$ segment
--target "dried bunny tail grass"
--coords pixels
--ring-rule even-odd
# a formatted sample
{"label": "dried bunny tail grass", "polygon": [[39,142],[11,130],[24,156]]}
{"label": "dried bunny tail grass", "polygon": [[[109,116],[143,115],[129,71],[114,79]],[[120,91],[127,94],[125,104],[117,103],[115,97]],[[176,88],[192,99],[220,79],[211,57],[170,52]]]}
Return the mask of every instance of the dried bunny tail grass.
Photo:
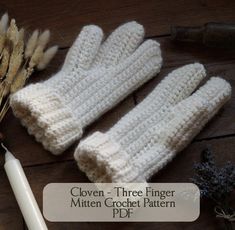
{"label": "dried bunny tail grass", "polygon": [[58,50],[58,46],[54,45],[56,46],[53,46],[47,49],[44,53],[40,61],[37,66],[38,71],[39,70],[42,70],[46,68],[46,67],[55,55],[56,54]]}
{"label": "dried bunny tail grass", "polygon": [[35,50],[30,60],[29,65],[29,72],[32,72],[33,68],[38,65],[41,60],[43,56],[43,48],[40,46],[38,46]]}
{"label": "dried bunny tail grass", "polygon": [[6,14],[2,15],[0,22],[0,34],[5,34],[7,30],[9,18],[8,13],[4,13]]}
{"label": "dried bunny tail grass", "polygon": [[0,80],[1,80],[5,77],[8,67],[10,56],[10,48],[7,44],[7,46],[5,46],[2,53],[2,57],[0,67]]}
{"label": "dried bunny tail grass", "polygon": [[49,30],[45,30],[39,37],[38,39],[37,46],[41,46],[43,50],[44,50],[46,46],[49,41],[50,37],[50,32]]}
{"label": "dried bunny tail grass", "polygon": [[7,31],[7,37],[11,42],[12,40],[13,45],[16,45],[18,43],[19,35],[18,29],[15,22],[15,19],[12,19],[10,23],[10,25]]}
{"label": "dried bunny tail grass", "polygon": [[6,34],[0,34],[0,53],[1,55],[5,44],[6,38]]}
{"label": "dried bunny tail grass", "polygon": [[6,13],[1,17],[0,24],[0,54],[2,54],[2,53],[6,39],[6,31],[8,26],[8,22],[9,18],[7,13]]}
{"label": "dried bunny tail grass", "polygon": [[10,92],[13,93],[14,93],[20,89],[24,86],[26,81],[28,77],[28,73],[26,69],[24,68],[23,67],[21,71],[19,71],[19,72],[15,78],[12,84],[11,85]]}
{"label": "dried bunny tail grass", "polygon": [[30,56],[32,56],[35,49],[36,48],[39,34],[39,31],[37,30],[35,30],[32,34],[28,40],[25,50],[25,55],[24,53],[25,59],[32,57]]}
{"label": "dried bunny tail grass", "polygon": [[24,28],[21,28],[19,31],[19,41],[17,42],[23,42],[24,44],[24,36],[25,32]]}
{"label": "dried bunny tail grass", "polygon": [[10,84],[13,82],[14,78],[16,75],[21,65],[23,60],[24,44],[24,29],[21,29],[18,33],[18,40],[17,44],[14,45],[12,53],[10,59],[8,71],[6,77],[6,81]]}
{"label": "dried bunny tail grass", "polygon": [[50,38],[50,31],[46,30],[40,34],[38,30],[35,30],[27,41],[26,48],[24,42],[24,29],[18,30],[16,23],[14,19],[11,20],[9,26],[8,23],[9,18],[7,13],[1,17],[0,22],[0,107],[1,105],[0,114],[0,123],[10,107],[9,103],[10,95],[16,92],[24,86],[26,81],[33,72],[36,66],[40,70],[44,69],[55,55],[58,49],[58,46],[51,47],[44,52]]}

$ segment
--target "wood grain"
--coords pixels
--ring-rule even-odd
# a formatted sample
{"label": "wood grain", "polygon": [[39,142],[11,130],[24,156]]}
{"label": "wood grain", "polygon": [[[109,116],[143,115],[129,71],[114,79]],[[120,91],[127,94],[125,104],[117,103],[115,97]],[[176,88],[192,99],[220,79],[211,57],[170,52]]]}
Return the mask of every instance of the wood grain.
{"label": "wood grain", "polygon": [[2,168],[0,171],[1,184],[0,189],[0,205],[1,203],[0,210],[0,229],[3,230],[10,230],[8,229],[17,230],[23,230],[23,219],[17,204],[10,186],[6,176],[5,172]]}
{"label": "wood grain", "polygon": [[[231,150],[235,148],[235,137],[230,138],[198,142],[192,144],[182,152],[169,164],[161,171],[156,176],[152,178],[151,182],[190,182],[194,173],[193,168],[193,164],[200,161],[200,154],[203,149],[209,145],[214,151],[217,161],[221,165],[229,160],[235,164],[235,156]],[[104,230],[115,229],[168,229],[176,230],[185,229],[196,230],[200,229],[211,230],[217,230],[221,229],[221,222],[214,217],[213,212],[213,206],[208,202],[202,201],[202,205],[200,218],[196,221],[191,223],[98,223],[51,223],[47,222],[50,230],[67,229],[73,230],[74,229],[84,230],[89,229],[102,229]],[[25,171],[33,190],[40,205],[42,204],[42,191],[44,186],[49,183],[58,182],[88,182],[88,180],[83,173],[80,172],[74,162],[59,162],[61,163],[45,165],[34,167],[26,167]]]}
{"label": "wood grain", "polygon": [[[207,70],[208,80],[209,76],[217,75],[222,77],[229,81],[234,89],[235,85],[234,77],[235,73],[234,67],[235,61],[232,51],[224,51],[213,49],[207,49],[196,45],[178,46],[170,41],[168,37],[163,38],[157,39],[161,44],[163,52],[164,62],[162,69],[159,75],[139,89],[134,93],[135,97],[135,102],[139,103],[142,99],[146,97],[151,90],[156,87],[160,80],[164,78],[169,72],[176,68],[188,63],[192,63],[199,60],[204,63]],[[37,143],[33,137],[28,135],[26,129],[21,126],[19,120],[14,117],[10,110],[0,127],[3,131],[7,138],[8,146],[22,162],[22,164],[26,166],[66,160],[73,158],[73,152],[77,142],[61,156],[57,157],[44,150],[41,144]],[[203,130],[197,139],[211,138],[219,136],[230,135],[235,134],[235,120],[234,116],[235,106],[235,93],[233,90],[232,98],[219,113]],[[134,106],[134,101],[132,96],[129,97],[112,110],[103,116],[97,121],[86,129],[85,136],[96,130],[106,130],[113,125]],[[36,82],[48,78],[59,70],[62,64],[68,49],[64,49],[59,51],[56,57],[45,71],[34,74],[29,82]]]}
{"label": "wood grain", "polygon": [[[1,0],[0,5],[0,13],[9,12],[10,16],[15,17],[19,26],[24,26],[28,32],[38,28],[43,30],[49,28],[52,32],[52,44],[57,43],[61,48],[57,56],[46,70],[33,76],[30,82],[36,82],[46,79],[58,71],[70,46],[83,26],[90,23],[99,25],[103,28],[105,33],[109,33],[119,25],[130,20],[135,20],[143,24],[146,30],[146,36],[160,41],[164,60],[162,71],[158,76],[142,87],[112,110],[86,129],[85,136],[96,130],[106,130],[115,123],[146,96],[158,83],[165,75],[175,68],[196,61],[205,64],[209,76],[219,75],[227,79],[235,88],[235,69],[235,52],[231,50],[223,50],[208,48],[196,44],[173,43],[169,36],[171,25],[177,25],[194,26],[201,25],[209,21],[235,22],[235,1],[231,0],[166,0],[162,1],[152,0],[95,0],[78,0],[74,1],[58,0],[47,1],[43,0]],[[7,136],[7,145],[16,156],[21,160],[40,206],[42,202],[42,190],[45,185],[52,182],[88,182],[86,176],[79,171],[73,159],[73,151],[76,143],[61,156],[56,157],[44,150],[42,146],[33,139],[20,124],[10,111],[1,125],[0,130]],[[181,153],[164,169],[152,178],[153,182],[188,182],[193,174],[193,163],[199,161],[201,149],[211,145],[216,154],[217,161],[221,164],[228,160],[235,162],[234,150],[235,146],[235,93],[233,92],[232,99],[205,128],[188,148]],[[153,230],[157,229],[168,230],[196,230],[200,229],[211,230],[219,230],[223,228],[223,223],[214,217],[212,204],[202,201],[201,214],[198,220],[192,223],[64,223],[48,223],[49,230],[70,230],[77,229],[81,230],[94,229],[99,230],[121,229],[125,230],[140,229]],[[0,190],[0,230],[16,230],[27,229],[25,225],[8,182],[4,171],[0,170],[1,183]]]}
{"label": "wood grain", "polygon": [[[196,138],[197,139],[211,138],[221,136],[227,135],[231,135],[235,134],[235,119],[234,115],[235,107],[235,92],[232,90],[232,97],[229,102],[225,104],[225,105],[219,112],[206,126],[202,131]],[[235,61],[234,63],[209,65],[205,65],[208,75],[207,80],[212,76],[216,75],[222,77],[230,82],[233,88],[235,87],[234,74],[235,74],[234,69]],[[160,81],[162,79],[170,72],[175,68],[164,68],[158,76],[146,84],[139,90],[135,93],[135,97],[137,102],[138,103],[144,99],[157,85]],[[206,81],[204,79],[203,83]]]}
{"label": "wood grain", "polygon": [[90,24],[96,24],[102,27],[105,32],[109,32],[122,23],[132,20],[138,21],[145,26],[147,35],[152,37],[167,34],[169,34],[171,25],[188,25],[192,26],[204,24],[209,21],[226,21],[228,22],[235,21],[235,17],[234,13],[235,3],[233,0],[174,0],[176,1],[168,0],[161,1],[151,0],[147,0],[143,1],[139,0],[80,0],[73,1],[59,0],[52,0],[48,1],[44,0],[26,0],[22,1],[18,0],[2,0],[0,3],[0,12],[8,11],[10,15],[15,17],[19,25],[23,26],[32,31],[36,28],[43,29],[49,28],[52,32],[54,41],[61,47],[69,47],[83,25]]}
{"label": "wood grain", "polygon": [[163,59],[163,68],[168,68],[177,67],[194,62],[199,62],[203,64],[209,64],[213,65],[218,63],[221,64],[225,63],[226,64],[233,62],[235,59],[235,50],[231,49],[222,49],[214,47],[214,48],[207,47],[199,44],[191,43],[185,43],[175,42],[171,40],[170,36],[166,36],[162,37],[153,38],[160,43]]}

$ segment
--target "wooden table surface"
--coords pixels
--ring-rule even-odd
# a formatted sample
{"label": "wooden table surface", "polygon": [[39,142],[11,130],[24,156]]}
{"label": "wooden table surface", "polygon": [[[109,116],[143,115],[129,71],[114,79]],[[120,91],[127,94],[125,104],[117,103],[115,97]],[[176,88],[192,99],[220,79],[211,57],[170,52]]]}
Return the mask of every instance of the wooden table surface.
{"label": "wooden table surface", "polygon": [[[207,70],[208,76],[219,75],[226,79],[235,88],[235,52],[230,50],[224,51],[206,48],[198,45],[178,45],[171,42],[170,37],[170,25],[196,26],[211,21],[235,22],[235,0],[116,0],[32,0],[1,0],[0,5],[0,13],[7,12],[17,20],[18,25],[25,27],[30,32],[36,28],[45,29],[49,28],[52,33],[52,43],[60,46],[59,52],[48,68],[43,72],[34,74],[31,81],[35,82],[49,77],[59,69],[69,48],[83,25],[94,23],[102,27],[107,34],[121,24],[131,20],[135,20],[143,24],[146,30],[146,38],[155,39],[161,43],[164,63],[160,74],[135,92],[91,126],[87,128],[85,135],[96,130],[105,130],[114,124],[117,120],[140,102],[158,83],[165,75],[173,69],[182,65],[198,61],[204,64]],[[88,182],[86,176],[78,170],[73,158],[74,145],[61,156],[57,157],[53,156],[48,152],[28,134],[10,110],[0,128],[6,135],[9,148],[21,161],[40,207],[42,206],[42,190],[45,185],[52,182]],[[152,182],[189,182],[193,174],[193,164],[199,160],[201,150],[210,145],[216,154],[216,159],[221,164],[229,160],[235,163],[235,90],[233,90],[232,99],[226,105],[183,152],[178,155],[170,164],[153,178]],[[112,229],[146,229],[150,230],[161,229],[173,230],[186,229],[194,230],[198,229],[215,230],[222,229],[222,222],[214,217],[212,204],[202,201],[200,218],[193,223],[55,223],[47,222],[50,230],[60,230],[70,229],[88,230],[99,229],[105,230]],[[4,171],[1,166],[0,173],[0,230],[15,230],[27,229],[8,182]]]}

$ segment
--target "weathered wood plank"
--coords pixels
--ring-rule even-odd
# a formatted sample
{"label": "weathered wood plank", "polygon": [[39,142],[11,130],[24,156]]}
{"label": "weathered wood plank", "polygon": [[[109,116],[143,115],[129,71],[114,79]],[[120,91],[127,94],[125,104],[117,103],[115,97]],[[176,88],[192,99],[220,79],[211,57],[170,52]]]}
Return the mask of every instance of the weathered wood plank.
{"label": "weathered wood plank", "polygon": [[[42,145],[36,142],[33,136],[30,136],[27,132],[25,128],[21,126],[20,121],[13,116],[12,111],[9,111],[3,121],[0,125],[0,130],[4,133],[8,147],[21,160],[23,165],[41,164],[49,162],[62,161],[68,159],[72,159],[75,145],[66,151],[66,153],[58,157],[53,155],[47,151],[43,149]],[[92,131],[97,130],[102,130],[106,129],[114,124],[128,111],[134,106],[134,101],[132,96],[129,96],[119,105],[113,110],[109,112],[101,118],[90,127],[85,130],[87,134]],[[35,73],[31,78],[30,82],[35,82],[40,81],[49,77],[54,73],[58,71],[64,59],[67,50],[62,50],[64,51],[60,51],[56,57],[45,71]]]}
{"label": "weathered wood plank", "polygon": [[32,1],[28,0],[23,1],[7,0],[3,0],[0,4],[0,12],[8,11],[12,17],[16,18],[19,25],[23,26],[30,30],[37,28],[43,29],[48,28],[52,31],[54,42],[58,43],[61,47],[70,46],[80,30],[82,26],[93,23],[101,26],[105,32],[112,30],[118,25],[131,20],[136,20],[143,24],[146,28],[147,36],[153,36],[169,34],[170,29],[170,25],[187,25],[189,26],[200,25],[209,21],[235,21],[234,11],[235,3],[233,0],[209,0],[205,1],[197,0],[178,0],[174,1],[168,0],[163,1],[149,0],[144,1],[138,0],[122,0],[124,1],[112,0],[108,1],[104,0],[82,0],[74,1],[58,0],[44,1],[36,0]]}
{"label": "weathered wood plank", "polygon": [[[197,56],[193,57],[194,53],[202,56],[202,54],[195,52],[188,51],[184,50],[181,54],[181,49],[175,50],[166,49],[164,54],[165,58],[165,62],[161,71],[160,74],[146,84],[138,90],[135,94],[136,102],[138,103],[146,97],[157,85],[168,73],[176,68],[186,64],[196,62],[194,61],[199,61],[204,64],[207,71],[207,76],[206,80],[213,76],[219,76],[229,81],[234,90],[235,84],[234,78],[235,72],[234,68],[235,64],[235,60],[226,60],[225,56],[219,56],[222,58],[218,58],[222,61],[218,61],[217,58],[212,55],[208,55],[206,51],[204,57],[198,59]],[[233,89],[231,99],[223,108],[213,120],[205,127],[201,133],[197,138],[209,138],[226,135],[230,135],[235,133],[235,119],[234,115],[235,105],[234,107],[235,93]],[[221,52],[217,52],[217,56],[225,53]],[[171,43],[168,44],[171,46]]]}
{"label": "weathered wood plank", "polygon": [[[150,181],[155,182],[190,182],[194,173],[193,168],[194,163],[200,161],[200,154],[203,149],[209,145],[211,146],[214,151],[217,161],[222,164],[229,160],[235,164],[235,156],[232,150],[235,148],[235,137],[222,139],[198,142],[190,145],[186,150],[182,152],[167,166]],[[71,229],[78,229],[82,230],[89,229],[121,229],[119,228],[128,229],[170,229],[174,230],[183,229],[194,229],[217,230],[221,229],[221,222],[213,216],[213,207],[209,202],[202,201],[201,215],[197,221],[190,223],[99,223],[99,225],[96,223],[48,223],[49,229]],[[42,204],[42,191],[44,186],[49,183],[56,182],[88,182],[88,179],[78,169],[75,162],[60,162],[62,163],[52,164],[34,167],[29,167],[25,168],[25,171],[33,190],[40,205]]]}
{"label": "weathered wood plank", "polygon": [[[0,4],[0,13],[8,11],[11,17],[15,17],[19,25],[25,27],[29,32],[37,28],[42,29],[50,28],[52,32],[52,43],[57,43],[61,47],[70,47],[83,25],[92,23],[99,24],[107,34],[120,24],[132,20],[137,20],[145,26],[147,36],[152,37],[169,34],[171,25],[197,26],[209,21],[218,21],[235,22],[234,8],[235,4],[234,0],[194,0],[190,1],[184,0],[173,1],[169,0],[162,1],[150,0],[143,1],[139,0],[112,0],[108,1],[102,0],[93,1],[89,0],[65,1],[67,0],[35,1],[2,0]],[[49,182],[87,182],[87,178],[78,170],[75,162],[71,161],[74,148],[76,144],[59,157],[55,157],[44,150],[42,146],[35,141],[33,137],[28,135],[25,129],[21,127],[19,122],[10,111],[0,128],[5,134],[10,148],[26,167],[26,172],[41,207],[42,189]],[[220,75],[230,81],[234,89],[235,82],[233,77],[235,60],[233,51],[220,51],[216,49],[209,49],[198,45],[176,44],[172,43],[169,37],[156,38],[161,44],[164,60],[164,64],[161,74],[137,91],[135,95],[136,101],[140,102],[157,84],[164,75],[174,68],[192,62],[199,61],[206,65],[209,75]],[[199,160],[200,151],[207,145],[211,145],[217,154],[217,160],[221,163],[227,160],[235,161],[233,151],[235,137],[218,139],[193,143],[162,171],[152,179],[156,182],[184,182],[189,180],[193,173],[192,169],[193,163]],[[196,230],[200,229],[211,230],[218,230],[222,228],[222,222],[214,217],[212,204],[202,202],[202,208],[203,212],[198,220],[193,223],[72,223],[48,223],[49,229],[71,229],[103,229],[163,229],[172,230],[185,229]],[[0,198],[1,205],[0,218],[0,229],[23,229],[22,218],[4,171],[0,170],[1,177]],[[198,139],[235,134],[234,103],[235,99],[234,92],[232,99],[225,107],[205,128],[197,138]],[[85,135],[97,129],[104,130],[108,128],[135,105],[131,96],[88,128]],[[59,53],[48,69],[44,72],[34,75],[32,82],[44,79],[56,72],[63,61],[67,50],[59,51]],[[30,165],[45,164],[49,164],[32,167]]]}
{"label": "weathered wood plank", "polygon": [[10,186],[6,176],[5,172],[2,168],[0,171],[1,184],[0,189],[0,229],[2,230],[6,230],[10,229],[15,230],[23,230],[24,228],[23,223],[23,219],[17,204]]}
{"label": "weathered wood plank", "polygon": [[176,67],[190,63],[195,62],[199,62],[203,64],[229,63],[235,60],[234,55],[234,50],[230,49],[210,48],[199,44],[191,43],[185,43],[175,42],[171,40],[170,36],[163,36],[165,37],[153,38],[160,42],[163,59],[163,64],[164,62],[163,68],[167,68]]}
{"label": "weathered wood plank", "polygon": [[[23,165],[27,166],[28,165],[42,164],[44,163],[62,161],[68,159],[72,159],[74,150],[78,142],[77,142],[63,154],[59,156],[54,156],[49,152],[43,149],[42,145],[35,140],[34,137],[29,135],[24,127],[21,126],[19,120],[14,117],[12,113],[9,113],[4,122],[1,129],[5,135],[7,139],[7,145],[12,152],[21,160]],[[86,135],[92,131],[93,132],[96,130],[105,130],[110,127],[114,124],[128,111],[134,106],[134,102],[132,97],[129,97],[125,100],[113,110],[106,114],[90,127],[87,128],[85,134]]]}
{"label": "weathered wood plank", "polygon": [[[193,47],[191,46],[179,48],[179,47],[169,41],[168,38],[160,38],[161,41],[164,59],[164,64],[162,70],[159,75],[141,88],[135,93],[136,101],[139,102],[154,88],[163,77],[174,68],[194,61],[200,59],[206,66],[209,76],[214,75],[220,75],[226,79],[235,87],[235,82],[233,78],[235,60],[228,61],[225,57],[232,58],[232,54],[228,55],[220,55],[220,53],[213,50],[214,54],[210,54],[210,52],[203,52],[203,49],[197,46]],[[75,145],[68,150],[62,156],[56,157],[43,149],[42,145],[36,142],[33,137],[28,135],[25,128],[21,127],[19,120],[14,117],[10,111],[1,125],[1,130],[5,133],[9,147],[22,161],[23,165],[28,165],[45,163],[49,162],[62,161],[66,159],[72,159],[72,155]],[[235,94],[233,90],[233,95],[231,100],[224,108],[205,128],[198,138],[208,138],[224,135],[235,134],[234,106]],[[131,96],[108,113],[100,118],[97,122],[89,127],[85,133],[85,136],[92,131],[106,129],[110,127],[114,124],[134,106],[133,98]],[[64,59],[67,49],[59,52],[55,59],[45,71],[40,73],[36,73],[31,79],[31,82],[39,81],[48,78],[54,73],[58,71]]]}

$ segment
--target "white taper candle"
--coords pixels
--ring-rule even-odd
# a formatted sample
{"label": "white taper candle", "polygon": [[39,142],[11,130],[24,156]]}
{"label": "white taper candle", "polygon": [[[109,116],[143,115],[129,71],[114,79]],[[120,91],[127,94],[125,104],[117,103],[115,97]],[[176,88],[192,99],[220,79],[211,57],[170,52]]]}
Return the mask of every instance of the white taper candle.
{"label": "white taper candle", "polygon": [[4,167],[11,186],[19,206],[27,226],[29,230],[46,230],[48,229],[43,218],[37,203],[31,189],[19,160],[17,159],[2,145],[6,151],[5,156],[5,162]]}

